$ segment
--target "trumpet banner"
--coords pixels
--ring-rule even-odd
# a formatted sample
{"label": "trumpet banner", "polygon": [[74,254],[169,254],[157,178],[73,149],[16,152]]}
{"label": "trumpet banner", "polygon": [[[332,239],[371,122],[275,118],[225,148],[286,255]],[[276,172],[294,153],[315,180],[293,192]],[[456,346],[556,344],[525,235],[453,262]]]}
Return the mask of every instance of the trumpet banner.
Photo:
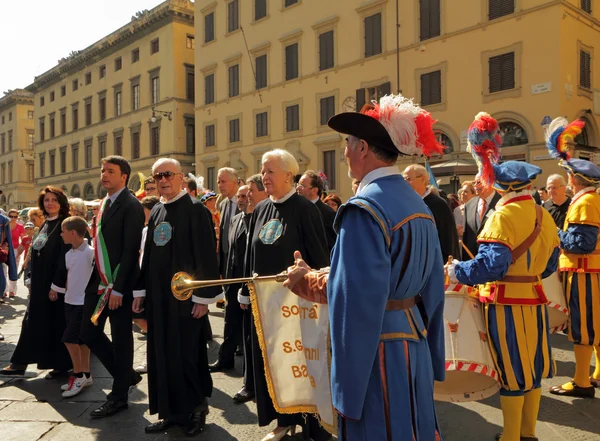
{"label": "trumpet banner", "polygon": [[251,298],[253,315],[264,362],[268,389],[276,411],[280,413],[310,413],[316,415],[325,429],[335,434],[337,421],[332,404],[330,381],[330,356],[328,306],[307,301],[297,296],[279,282],[273,281],[253,281],[248,284]]}

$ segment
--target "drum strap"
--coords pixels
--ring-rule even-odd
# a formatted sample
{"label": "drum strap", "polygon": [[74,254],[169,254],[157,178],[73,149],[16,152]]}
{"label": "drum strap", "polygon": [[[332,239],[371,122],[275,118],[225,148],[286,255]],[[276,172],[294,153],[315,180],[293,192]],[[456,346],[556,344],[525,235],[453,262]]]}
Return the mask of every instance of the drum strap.
{"label": "drum strap", "polygon": [[409,309],[417,304],[420,300],[420,296],[416,296],[409,298],[405,299],[393,300],[388,300],[386,306],[386,311],[392,311],[405,310]]}
{"label": "drum strap", "polygon": [[513,264],[528,250],[539,235],[542,228],[543,209],[540,205],[535,205],[536,211],[536,219],[534,229],[527,239],[512,251],[512,262]]}

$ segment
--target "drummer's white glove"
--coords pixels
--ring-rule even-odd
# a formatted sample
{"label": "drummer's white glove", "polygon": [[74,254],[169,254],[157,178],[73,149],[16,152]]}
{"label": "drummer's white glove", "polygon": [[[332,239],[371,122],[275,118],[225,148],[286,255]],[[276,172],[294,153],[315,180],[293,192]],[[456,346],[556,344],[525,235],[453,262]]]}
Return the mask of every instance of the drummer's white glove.
{"label": "drummer's white glove", "polygon": [[447,275],[452,283],[458,283],[455,272],[455,267],[459,262],[458,260],[454,259],[451,264],[448,264],[445,266]]}

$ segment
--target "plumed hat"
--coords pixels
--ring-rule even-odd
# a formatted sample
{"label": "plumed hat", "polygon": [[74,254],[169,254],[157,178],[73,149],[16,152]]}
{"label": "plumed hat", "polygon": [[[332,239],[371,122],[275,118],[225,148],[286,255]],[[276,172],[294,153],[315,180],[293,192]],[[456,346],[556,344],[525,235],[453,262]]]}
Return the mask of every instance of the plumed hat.
{"label": "plumed hat", "polygon": [[499,149],[502,144],[502,139],[499,133],[499,126],[496,120],[487,113],[479,112],[468,129],[468,144],[467,149],[472,155],[476,161],[480,170],[479,173],[483,182],[485,182],[488,186],[493,184],[495,180],[494,171],[494,165],[499,161]]}
{"label": "plumed hat", "polygon": [[535,179],[542,173],[542,169],[540,167],[521,161],[507,161],[499,165],[493,165],[494,179],[493,187],[501,191],[519,191],[525,189],[530,186]]}

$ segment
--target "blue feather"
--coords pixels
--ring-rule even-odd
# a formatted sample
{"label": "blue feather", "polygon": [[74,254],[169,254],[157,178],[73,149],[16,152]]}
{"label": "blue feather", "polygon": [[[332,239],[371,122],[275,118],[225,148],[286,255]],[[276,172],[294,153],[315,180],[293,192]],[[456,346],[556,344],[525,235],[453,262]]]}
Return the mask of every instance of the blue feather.
{"label": "blue feather", "polygon": [[477,129],[472,129],[468,134],[468,140],[471,144],[472,145],[480,145],[484,142],[487,137],[487,133],[482,133]]}
{"label": "blue feather", "polygon": [[558,151],[558,139],[563,132],[565,128],[564,127],[560,127],[554,131],[550,136],[547,143],[547,148],[551,156],[557,159],[566,159],[566,153]]}

